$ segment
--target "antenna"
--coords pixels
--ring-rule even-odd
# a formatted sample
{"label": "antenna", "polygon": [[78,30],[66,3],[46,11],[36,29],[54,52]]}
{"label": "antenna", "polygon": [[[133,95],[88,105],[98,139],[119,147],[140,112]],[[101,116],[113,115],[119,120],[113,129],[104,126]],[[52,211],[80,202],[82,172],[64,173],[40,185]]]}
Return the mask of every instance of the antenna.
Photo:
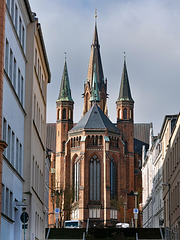
{"label": "antenna", "polygon": [[67,52],[64,52],[65,56],[65,62],[67,57]]}
{"label": "antenna", "polygon": [[97,9],[95,9],[95,23],[97,23]]}
{"label": "antenna", "polygon": [[126,52],[124,52],[124,61],[126,61]]}

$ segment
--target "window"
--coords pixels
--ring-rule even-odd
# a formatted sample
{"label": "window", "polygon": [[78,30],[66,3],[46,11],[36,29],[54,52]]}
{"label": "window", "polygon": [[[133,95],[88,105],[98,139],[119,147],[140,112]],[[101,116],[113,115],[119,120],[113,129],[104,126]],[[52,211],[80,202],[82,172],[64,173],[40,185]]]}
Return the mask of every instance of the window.
{"label": "window", "polygon": [[110,218],[113,219],[117,219],[117,210],[110,210]]}
{"label": "window", "polygon": [[23,87],[24,83],[23,76],[21,76],[21,102],[23,106]]}
{"label": "window", "polygon": [[34,120],[35,122],[36,112],[36,95],[34,95]]}
{"label": "window", "polygon": [[9,125],[8,126],[8,141],[7,154],[7,158],[9,161],[10,163],[10,159],[11,147],[11,129]]}
{"label": "window", "polygon": [[9,207],[9,216],[12,220],[12,215],[13,207],[12,209],[13,201],[13,194],[10,190],[10,194]]}
{"label": "window", "polygon": [[18,172],[19,162],[19,160],[18,162],[19,158],[19,141],[20,140],[16,139],[16,169]]}
{"label": "window", "polygon": [[5,213],[8,217],[9,211],[9,190],[10,189],[6,188],[6,195],[5,199],[6,197],[5,206],[6,204],[5,209]]}
{"label": "window", "polygon": [[22,32],[22,45],[24,51],[24,42],[25,30],[23,25]]}
{"label": "window", "polygon": [[95,207],[93,208],[89,208],[89,218],[100,218],[100,207]]}
{"label": "window", "polygon": [[69,108],[69,118],[71,121],[71,110]]}
{"label": "window", "polygon": [[18,69],[18,87],[17,92],[19,99],[20,97],[20,87],[21,75],[19,67]]}
{"label": "window", "polygon": [[78,201],[79,199],[79,193],[80,177],[80,167],[79,158],[77,157],[74,164],[74,201]]}
{"label": "window", "polygon": [[11,144],[11,162],[14,167],[14,146],[15,142],[14,144],[15,139],[15,135],[13,131],[12,133]]}
{"label": "window", "polygon": [[20,143],[19,154],[19,171],[18,171],[21,175],[22,169],[22,146]]}
{"label": "window", "polygon": [[11,5],[11,16],[13,22],[14,20],[14,0],[12,0]]}
{"label": "window", "polygon": [[1,208],[1,212],[4,213],[5,201],[4,197],[5,199],[5,187],[3,183],[2,185],[2,197]]}
{"label": "window", "polygon": [[65,149],[65,143],[67,142],[63,141],[62,144],[62,150],[64,153]]}
{"label": "window", "polygon": [[126,107],[123,111],[123,118],[126,119],[127,119],[127,111]]}
{"label": "window", "polygon": [[10,10],[10,0],[7,0],[7,5],[9,12]]}
{"label": "window", "polygon": [[62,112],[62,119],[66,119],[66,109],[64,108]]}
{"label": "window", "polygon": [[22,21],[20,16],[19,19],[19,38],[21,43],[21,33],[22,29],[21,31],[22,25]]}
{"label": "window", "polygon": [[13,53],[11,49],[10,50],[10,66],[9,77],[12,83],[12,79],[13,67]]}
{"label": "window", "polygon": [[116,198],[117,185],[116,172],[116,168],[115,163],[113,157],[111,157],[110,166],[110,188],[111,200]]}
{"label": "window", "polygon": [[9,49],[9,43],[7,39],[6,38],[6,42],[5,53],[5,68],[7,75],[8,73],[8,63]]}
{"label": "window", "polygon": [[13,71],[14,69],[13,74],[13,84],[15,90],[16,87],[16,77],[17,65],[15,57],[14,60],[14,67]]}
{"label": "window", "polygon": [[57,120],[58,120],[62,117],[60,116],[61,112],[60,109],[58,109],[57,114]]}
{"label": "window", "polygon": [[15,6],[15,28],[17,32],[17,26],[18,22],[17,24],[18,20],[18,9],[16,3]]}
{"label": "window", "polygon": [[6,134],[7,122],[5,118],[3,120],[3,140],[6,141]]}
{"label": "window", "polygon": [[124,145],[125,147],[125,153],[129,152],[128,151],[128,144],[126,140],[124,144],[126,145]]}
{"label": "window", "polygon": [[37,49],[35,49],[35,66],[37,72]]}
{"label": "window", "polygon": [[96,155],[94,155],[91,160],[90,163],[90,200],[96,200],[100,201],[100,162]]}
{"label": "window", "polygon": [[38,73],[37,71],[38,75],[38,79],[39,77],[39,58],[38,61]]}

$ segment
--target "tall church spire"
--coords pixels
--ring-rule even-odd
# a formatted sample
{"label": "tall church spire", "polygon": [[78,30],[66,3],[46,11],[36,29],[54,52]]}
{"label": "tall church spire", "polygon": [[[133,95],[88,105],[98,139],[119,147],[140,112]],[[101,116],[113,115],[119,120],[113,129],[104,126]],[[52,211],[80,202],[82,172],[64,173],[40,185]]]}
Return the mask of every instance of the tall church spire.
{"label": "tall church spire", "polygon": [[95,29],[94,33],[93,40],[91,47],[91,53],[89,63],[88,69],[87,80],[89,83],[91,88],[92,84],[93,78],[94,66],[95,64],[96,66],[97,73],[97,77],[98,87],[100,91],[104,82],[104,77],[102,65],[100,52],[100,48],[97,29],[97,24],[95,24]]}
{"label": "tall church spire", "polygon": [[122,76],[121,80],[121,84],[120,89],[119,96],[117,100],[118,101],[129,101],[134,102],[132,98],[130,88],[128,76],[126,64],[126,60],[124,58],[124,64]]}
{"label": "tall church spire", "polygon": [[92,86],[91,96],[90,101],[93,102],[100,102],[99,89],[98,91],[97,77],[96,64],[94,67],[93,81]]}
{"label": "tall church spire", "polygon": [[68,101],[73,102],[73,100],[71,96],[71,91],[69,81],[67,66],[66,59],[65,61],[63,73],[61,84],[58,100],[56,101]]}
{"label": "tall church spire", "polygon": [[[84,105],[83,114],[84,116],[86,112],[88,112],[91,106],[91,99],[93,87],[93,82],[94,66],[96,66],[96,76],[97,86],[97,90],[99,93],[99,99],[100,101],[99,105],[102,111],[106,114],[107,114],[107,95],[108,97],[107,90],[107,80],[105,83],[104,78],[103,69],[101,59],[100,51],[100,47],[99,43],[97,27],[97,23],[95,21],[95,28],[93,37],[93,41],[91,47],[91,51],[89,63],[88,68],[87,80],[84,85],[84,94],[83,92],[84,100]],[[98,15],[94,16],[97,17],[97,16]]]}

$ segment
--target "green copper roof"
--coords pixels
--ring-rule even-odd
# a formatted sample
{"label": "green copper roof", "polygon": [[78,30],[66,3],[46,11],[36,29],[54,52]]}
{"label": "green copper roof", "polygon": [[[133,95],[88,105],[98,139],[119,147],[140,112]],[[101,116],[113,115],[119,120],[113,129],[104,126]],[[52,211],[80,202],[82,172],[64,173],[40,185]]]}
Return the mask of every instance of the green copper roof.
{"label": "green copper roof", "polygon": [[126,61],[124,59],[124,66],[121,80],[121,84],[120,89],[119,96],[117,100],[118,101],[130,101],[134,102],[132,98],[130,88],[128,76],[126,65]]}
{"label": "green copper roof", "polygon": [[94,68],[93,79],[91,91],[91,96],[90,100],[92,103],[92,101],[96,102],[100,102],[100,98],[98,89],[97,76],[96,64],[94,64]]}
{"label": "green copper roof", "polygon": [[73,102],[73,100],[71,96],[71,91],[70,87],[68,74],[66,61],[65,61],[63,74],[61,82],[61,86],[58,99],[57,101],[69,101]]}

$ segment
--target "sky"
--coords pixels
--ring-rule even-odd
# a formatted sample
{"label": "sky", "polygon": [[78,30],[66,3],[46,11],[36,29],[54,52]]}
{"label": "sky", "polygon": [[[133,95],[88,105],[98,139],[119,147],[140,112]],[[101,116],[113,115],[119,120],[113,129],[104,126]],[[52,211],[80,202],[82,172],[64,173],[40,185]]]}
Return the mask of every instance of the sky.
{"label": "sky", "polygon": [[133,98],[135,102],[134,108],[135,120],[136,123],[153,123],[154,131],[155,136],[160,132],[165,115],[174,114],[178,114],[180,110],[180,4],[180,0],[29,0],[33,12],[35,12],[41,25],[51,72],[51,82],[48,86],[47,113],[47,122],[56,122],[56,103],[59,93],[65,58],[64,52],[67,52],[67,64],[72,96],[74,103],[74,122],[78,122],[82,116],[83,110],[83,87],[87,77],[88,66],[95,23],[95,9],[97,9],[97,25],[104,76],[108,81],[108,114],[112,122],[116,123],[116,101],[118,97],[123,66],[124,52],[126,52],[126,60],[131,92]]}

